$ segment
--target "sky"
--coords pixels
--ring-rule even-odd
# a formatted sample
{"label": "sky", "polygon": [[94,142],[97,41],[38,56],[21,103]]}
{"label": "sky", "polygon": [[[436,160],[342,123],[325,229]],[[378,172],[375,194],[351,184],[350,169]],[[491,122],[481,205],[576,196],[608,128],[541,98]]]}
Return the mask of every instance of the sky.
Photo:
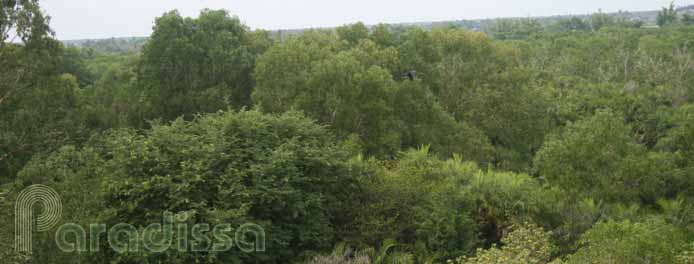
{"label": "sky", "polygon": [[[654,10],[669,4],[671,0],[424,0],[239,0],[40,0],[44,10],[52,17],[51,24],[58,38],[63,40],[139,36],[147,36],[151,33],[154,19],[165,12],[176,9],[184,16],[196,17],[203,8],[227,10],[253,29],[290,29],[320,27],[332,27],[360,21],[368,24],[431,21],[508,17],[518,17],[584,14],[592,13],[600,9],[605,12]],[[678,0],[676,5],[685,5],[694,4],[694,0]]]}

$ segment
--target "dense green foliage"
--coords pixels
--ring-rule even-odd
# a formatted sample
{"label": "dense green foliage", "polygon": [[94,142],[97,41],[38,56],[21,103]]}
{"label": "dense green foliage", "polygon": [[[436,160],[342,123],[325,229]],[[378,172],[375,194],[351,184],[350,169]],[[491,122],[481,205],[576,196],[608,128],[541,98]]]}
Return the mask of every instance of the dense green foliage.
{"label": "dense green foliage", "polygon": [[[331,30],[310,30],[278,39],[263,30],[251,30],[224,10],[203,10],[198,18],[185,18],[173,10],[156,19],[152,36],[136,48],[121,49],[113,41],[67,48],[53,38],[48,21],[35,0],[3,2],[0,17],[0,206],[0,258],[5,263],[555,263],[694,263],[694,53],[692,17],[671,6],[661,10],[657,27],[642,27],[644,22],[599,12],[588,17],[574,17],[547,24],[533,19],[499,20],[483,34],[451,26],[429,29],[356,23]],[[98,250],[76,253],[63,252],[55,245],[55,232],[35,232],[32,256],[13,251],[14,202],[22,189],[33,184],[46,184],[62,195],[63,222],[83,225],[129,223],[141,232],[170,212],[179,223],[231,224],[233,230],[248,222],[261,226],[267,235],[265,252],[167,250],[160,252],[141,251],[124,253],[108,246],[107,237],[97,236]],[[176,238],[214,236],[190,232]]]}
{"label": "dense green foliage", "polygon": [[167,13],[156,20],[153,34],[143,49],[141,62],[138,68],[138,81],[146,91],[145,94],[152,108],[151,115],[166,120],[172,120],[179,116],[192,117],[195,113],[212,112],[222,109],[228,104],[237,108],[250,105],[250,96],[253,83],[251,76],[256,54],[263,51],[264,47],[256,45],[247,28],[241,24],[238,18],[230,17],[226,11],[204,10],[198,19],[183,18],[175,11]]}
{"label": "dense green foliage", "polygon": [[[27,185],[38,182],[69,189],[76,184],[97,192],[88,205],[74,203],[75,206],[98,213],[93,219],[106,223],[128,222],[142,229],[149,223],[158,222],[165,211],[187,214],[189,223],[229,223],[235,226],[250,222],[262,225],[268,235],[267,247],[272,248],[271,255],[243,256],[234,253],[214,255],[183,254],[141,255],[118,256],[108,250],[94,256],[99,259],[112,259],[124,262],[164,261],[168,263],[218,260],[225,263],[241,261],[261,260],[265,263],[275,263],[282,259],[295,257],[303,251],[329,248],[337,230],[333,224],[345,221],[347,212],[342,210],[350,195],[356,190],[355,179],[350,172],[349,153],[345,147],[336,143],[324,128],[295,113],[289,113],[279,116],[269,116],[254,111],[248,112],[210,114],[189,123],[180,119],[168,125],[154,124],[150,130],[138,131],[130,129],[114,130],[80,148],[65,147],[51,156],[48,162],[34,160],[19,175],[19,184]],[[74,201],[69,201],[66,206],[71,209]]]}

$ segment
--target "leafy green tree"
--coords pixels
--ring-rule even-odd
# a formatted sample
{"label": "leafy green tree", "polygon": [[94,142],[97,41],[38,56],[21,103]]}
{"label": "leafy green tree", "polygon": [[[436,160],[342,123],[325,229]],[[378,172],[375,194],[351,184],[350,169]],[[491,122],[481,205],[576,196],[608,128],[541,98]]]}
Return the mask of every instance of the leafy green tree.
{"label": "leafy green tree", "polygon": [[531,73],[518,66],[518,50],[498,45],[484,34],[458,30],[444,31],[433,32],[435,40],[445,58],[437,67],[439,88],[437,94],[446,110],[458,120],[469,124],[482,130],[496,149],[493,161],[496,166],[508,169],[521,170],[527,168],[533,152],[539,148],[550,126],[548,113],[549,97],[542,87],[537,87],[528,80]]}
{"label": "leafy green tree", "polygon": [[475,257],[462,257],[457,259],[455,263],[464,264],[492,264],[496,263],[501,264],[543,264],[550,263],[555,247],[552,243],[550,233],[546,232],[541,228],[531,223],[525,223],[520,225],[516,225],[510,233],[502,239],[502,247],[498,248],[494,246],[492,248],[484,250],[478,250]]}
{"label": "leafy green tree", "polygon": [[[187,263],[199,261],[211,263],[244,263],[248,262],[281,263],[302,258],[304,253],[311,250],[323,250],[331,247],[338,228],[349,219],[347,210],[352,208],[349,197],[357,191],[349,160],[351,153],[321,126],[296,113],[288,113],[281,115],[266,115],[253,111],[208,114],[189,122],[178,119],[169,125],[155,124],[146,132],[129,129],[114,130],[80,148],[68,147],[44,159],[37,159],[22,172],[21,184],[40,183],[55,187],[61,193],[66,193],[68,211],[82,217],[110,225],[117,223],[129,223],[140,229],[152,223],[161,223],[164,212],[168,211],[178,216],[185,216],[189,228],[198,223],[216,224],[227,223],[236,228],[246,223],[253,223],[261,226],[266,234],[267,252],[243,253],[236,249],[222,252],[180,252],[174,247],[163,253],[142,251],[119,254],[108,248],[106,241],[101,241],[102,248],[91,256],[94,263],[137,263],[150,262]],[[79,206],[86,198],[87,204]]]}
{"label": "leafy green tree", "polygon": [[[15,186],[11,183],[17,178],[17,174],[34,155],[40,155],[54,150],[65,144],[78,144],[82,128],[79,112],[77,110],[77,94],[78,84],[76,78],[69,74],[61,74],[59,67],[63,52],[62,44],[53,39],[53,34],[48,25],[49,17],[43,14],[37,1],[3,1],[0,8],[0,210],[4,212],[0,218],[0,224],[7,227],[15,224],[12,213],[16,200]],[[25,253],[16,252],[12,244],[16,235],[11,228],[3,228],[0,232],[0,256],[5,263],[28,263],[33,257]]]}
{"label": "leafy green tree", "polygon": [[600,11],[591,15],[590,20],[590,24],[593,31],[599,31],[601,28],[615,24],[614,18],[609,15],[604,13],[600,10]]}
{"label": "leafy green tree", "polygon": [[83,134],[81,117],[78,111],[76,91],[78,89],[76,79],[68,74],[56,76],[46,77],[38,77],[28,90],[23,91],[22,95],[9,100],[0,109],[1,116],[0,121],[0,160],[0,169],[2,176],[0,181],[5,181],[14,178],[16,173],[35,153],[54,150],[65,144],[77,144]]}
{"label": "leafy green tree", "polygon": [[342,26],[337,28],[336,32],[341,40],[347,41],[351,46],[357,45],[360,41],[369,37],[369,30],[363,23],[359,22],[354,24]]}
{"label": "leafy green tree", "polygon": [[460,190],[471,176],[478,171],[476,165],[458,160],[441,160],[429,154],[428,147],[417,150],[412,150],[402,153],[397,163],[383,167],[380,161],[370,160],[372,176],[360,180],[365,189],[364,196],[357,197],[364,206],[355,219],[356,237],[351,240],[373,246],[388,239],[394,239],[399,243],[405,245],[407,250],[418,256],[434,256],[437,260],[468,254],[477,245],[477,226],[474,221],[474,201],[468,193]]}
{"label": "leafy green tree", "polygon": [[546,187],[529,175],[488,171],[481,171],[474,163],[463,162],[460,155],[445,161],[430,154],[428,148],[403,152],[397,161],[391,162],[368,161],[371,177],[361,178],[361,184],[365,189],[363,196],[358,196],[359,202],[367,207],[360,211],[355,222],[358,231],[349,242],[364,243],[371,246],[389,238],[394,238],[418,259],[424,259],[428,256],[436,260],[444,260],[472,253],[472,247],[487,246],[499,242],[512,228],[515,223],[527,221],[541,221],[543,225],[558,226],[560,219],[558,208],[562,208],[563,193],[554,188]]}
{"label": "leafy green tree", "polygon": [[658,143],[658,148],[673,153],[675,157],[676,165],[684,170],[677,185],[679,190],[690,197],[694,195],[690,188],[694,183],[689,175],[694,174],[694,105],[690,104],[680,107],[674,116],[674,127],[667,132],[667,136]]}
{"label": "leafy green tree", "polygon": [[586,195],[610,201],[641,202],[639,201],[654,203],[656,199],[667,194],[666,186],[672,183],[675,173],[668,155],[657,153],[649,153],[647,149],[637,143],[631,136],[631,128],[624,121],[622,116],[611,111],[601,110],[592,117],[569,125],[562,134],[549,137],[535,158],[535,162],[538,173],[553,183],[576,195]]}
{"label": "leafy green tree", "polygon": [[480,236],[483,240],[485,248],[499,242],[511,230],[512,226],[520,222],[532,221],[547,227],[558,227],[562,220],[561,212],[569,209],[564,203],[565,193],[554,187],[544,186],[534,178],[526,174],[519,174],[508,172],[489,171],[485,172],[480,171],[474,174],[469,183],[465,188],[466,192],[473,196],[476,203],[476,221],[480,228]]}
{"label": "leafy green tree", "polygon": [[660,219],[655,218],[640,222],[624,221],[620,222],[614,221],[599,223],[586,233],[581,240],[581,247],[576,253],[569,256],[566,263],[676,263],[675,258],[684,248],[686,239],[677,228],[664,222]]}
{"label": "leafy green tree", "polygon": [[37,0],[24,0],[20,1],[4,1],[0,7],[0,48],[3,48],[17,38],[30,49],[40,49],[46,45],[50,45],[53,41],[52,37],[53,33],[49,26],[50,17],[44,14],[39,5]]}
{"label": "leafy green tree", "polygon": [[380,24],[373,27],[370,34],[369,38],[381,48],[390,47],[394,47],[398,45],[399,41],[399,35],[397,31],[392,27],[395,27],[390,25],[384,24]]}
{"label": "leafy green tree", "polygon": [[257,29],[249,33],[249,50],[257,56],[264,53],[268,49],[275,44],[275,40],[271,36],[270,32],[265,30]]}
{"label": "leafy green tree", "polygon": [[[32,74],[37,76],[41,73],[45,73],[54,67],[60,54],[60,44],[52,38],[53,34],[48,25],[50,18],[42,13],[37,1],[5,1],[0,8],[0,61],[1,70],[0,75],[0,106],[19,94],[24,90],[30,89],[31,85],[27,84],[26,79],[31,79]],[[16,36],[20,38],[21,45],[14,44]],[[12,33],[14,39],[8,39]],[[44,63],[36,63],[40,60]]]}
{"label": "leafy green tree", "polygon": [[467,159],[484,162],[489,160],[488,140],[474,127],[456,122],[439,104],[436,98],[420,80],[399,82],[394,77],[402,64],[397,49],[392,47],[380,48],[371,40],[363,39],[351,49],[347,49],[330,33],[316,33],[312,35],[290,40],[273,47],[259,59],[255,72],[258,84],[253,96],[255,102],[265,112],[278,113],[292,109],[301,110],[309,116],[333,129],[340,138],[352,139],[362,147],[367,154],[383,157],[393,155],[401,149],[414,148],[429,144],[436,152],[449,156],[457,152]]}
{"label": "leafy green tree", "polygon": [[663,7],[661,11],[658,13],[657,18],[657,24],[659,27],[663,27],[676,23],[678,19],[678,13],[675,7],[674,2],[673,2],[667,7]]}
{"label": "leafy green tree", "polygon": [[76,48],[70,47],[64,50],[61,62],[58,67],[59,67],[58,71],[62,73],[68,73],[76,77],[80,86],[81,87],[85,87],[94,83],[94,77],[87,67],[86,61],[89,51]]}
{"label": "leafy green tree", "polygon": [[[49,186],[58,192],[61,200],[62,213],[59,225],[67,223],[75,223],[88,230],[91,224],[99,224],[104,222],[98,216],[105,208],[101,183],[108,172],[103,160],[96,149],[91,147],[80,148],[68,145],[61,148],[49,154],[43,153],[36,154],[28,164],[24,167],[15,181],[7,186],[7,197],[9,201],[16,201],[18,192],[33,184],[43,184]],[[31,262],[43,263],[94,262],[91,255],[86,253],[65,252],[56,246],[55,237],[56,227],[48,232],[36,232],[33,237],[34,242],[33,251],[30,257]],[[12,214],[4,214],[0,219],[6,221],[14,221]],[[2,238],[12,240],[14,234]],[[93,242],[87,234],[88,243]],[[12,207],[7,207],[8,211],[12,213]]]}
{"label": "leafy green tree", "polygon": [[441,106],[437,99],[430,90],[423,86],[420,81],[400,83],[394,99],[395,104],[394,109],[398,122],[396,131],[400,134],[401,145],[402,149],[421,147],[422,144],[428,144],[433,152],[440,154],[445,157],[450,157],[456,154],[469,161],[474,161],[480,164],[488,164],[492,161],[493,147],[483,131],[466,122],[459,122]]}
{"label": "leafy green tree", "polygon": [[376,155],[385,155],[394,152],[398,147],[398,140],[397,135],[392,129],[392,100],[396,87],[391,75],[381,67],[362,65],[352,54],[343,52],[333,56],[315,65],[310,73],[311,77],[305,90],[297,99],[297,109],[302,109],[321,123],[335,128],[339,136],[345,138],[353,134],[358,136],[367,152]]}
{"label": "leafy green tree", "polygon": [[253,102],[265,112],[272,113],[282,113],[293,108],[298,95],[307,87],[313,62],[325,59],[338,49],[339,43],[335,36],[312,32],[299,38],[288,40],[273,46],[265,53],[259,57],[254,72],[257,83],[253,93]]}
{"label": "leafy green tree", "polygon": [[402,66],[397,74],[403,75],[411,71],[417,71],[417,79],[420,79],[425,85],[430,87],[435,94],[438,93],[436,66],[442,59],[442,55],[437,46],[436,40],[432,37],[431,33],[417,27],[410,27],[401,35],[401,43],[398,47],[398,55]]}
{"label": "leafy green tree", "polygon": [[[76,78],[69,74],[61,74],[59,67],[63,53],[63,46],[52,38],[53,34],[48,25],[49,18],[43,14],[36,1],[5,1],[0,9],[0,28],[1,32],[0,47],[0,184],[16,178],[16,174],[35,153],[54,150],[66,143],[76,143],[83,134],[80,116],[78,111],[76,94],[78,87]],[[20,43],[11,43],[7,38],[12,29],[14,36],[20,37]]]}
{"label": "leafy green tree", "polygon": [[251,74],[255,63],[255,57],[262,48],[251,43],[253,39],[247,27],[236,17],[230,17],[226,11],[203,10],[198,18],[183,18],[175,11],[171,11],[156,19],[153,34],[143,49],[141,62],[138,73],[138,79],[146,90],[153,109],[152,118],[161,118],[165,120],[172,120],[180,116],[191,118],[195,113],[212,112],[226,108],[227,103],[236,109],[250,105],[251,90],[254,84]]}
{"label": "leafy green tree", "polygon": [[80,105],[87,127],[96,131],[101,131],[113,128],[132,127],[142,128],[146,126],[152,106],[149,101],[145,100],[146,95],[137,84],[137,67],[139,63],[139,55],[123,55],[119,56],[107,55],[100,55],[89,63],[95,76],[100,76],[90,88],[80,90]]}

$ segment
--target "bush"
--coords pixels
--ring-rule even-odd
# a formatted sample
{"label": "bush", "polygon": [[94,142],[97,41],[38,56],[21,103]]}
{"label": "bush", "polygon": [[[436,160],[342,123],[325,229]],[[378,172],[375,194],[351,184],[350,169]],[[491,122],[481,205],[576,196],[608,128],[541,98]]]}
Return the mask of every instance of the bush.
{"label": "bush", "polygon": [[464,257],[458,258],[455,262],[458,264],[492,264],[496,263],[501,264],[545,264],[550,262],[555,246],[551,243],[550,234],[534,224],[526,222],[520,225],[515,226],[511,232],[502,239],[502,247],[498,248],[494,245],[492,248],[478,251],[475,257]]}

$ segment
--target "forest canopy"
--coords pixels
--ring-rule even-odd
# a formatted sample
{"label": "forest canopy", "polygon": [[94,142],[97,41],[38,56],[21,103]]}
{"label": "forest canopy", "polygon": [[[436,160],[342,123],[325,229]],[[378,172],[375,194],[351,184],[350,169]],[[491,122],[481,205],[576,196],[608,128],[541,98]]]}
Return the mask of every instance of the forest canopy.
{"label": "forest canopy", "polygon": [[[515,263],[694,263],[694,42],[693,16],[672,5],[658,12],[656,27],[619,15],[598,12],[590,16],[565,18],[549,23],[532,19],[500,19],[480,32],[452,25],[428,28],[414,26],[349,24],[335,29],[307,30],[288,36],[251,29],[226,10],[204,10],[196,17],[184,17],[175,9],[156,18],[151,36],[145,41],[106,41],[67,46],[55,39],[48,17],[35,0],[3,1],[0,11],[0,236],[0,257],[4,263]],[[62,222],[82,225],[127,223],[140,232],[169,212],[191,226],[197,223],[257,224],[266,232],[264,251],[135,251],[124,253],[107,246],[107,237],[94,237],[102,245],[87,252],[68,252],[56,246],[56,231],[34,233],[33,254],[15,251],[15,203],[24,188],[39,184],[50,187],[62,196]],[[183,235],[214,241],[215,235],[191,230]]]}

